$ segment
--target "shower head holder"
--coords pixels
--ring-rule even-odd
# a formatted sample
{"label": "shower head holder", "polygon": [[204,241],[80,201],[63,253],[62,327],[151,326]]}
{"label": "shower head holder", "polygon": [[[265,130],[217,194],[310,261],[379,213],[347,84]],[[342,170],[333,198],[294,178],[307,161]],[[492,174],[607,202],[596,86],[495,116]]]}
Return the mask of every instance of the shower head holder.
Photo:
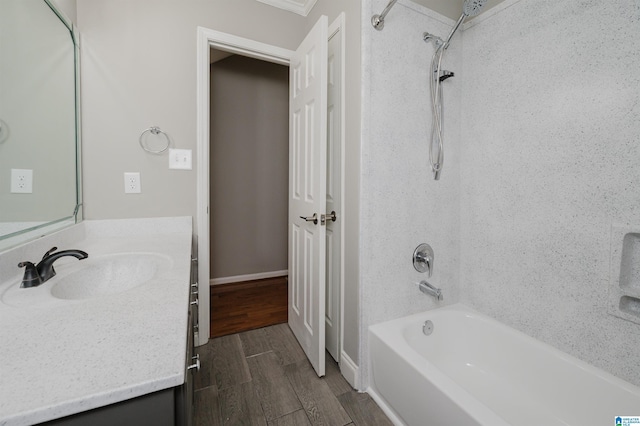
{"label": "shower head holder", "polygon": [[449,78],[456,76],[455,75],[455,73],[453,71],[443,70],[442,71],[438,77],[440,81],[441,83]]}
{"label": "shower head holder", "polygon": [[431,42],[435,43],[436,48],[443,44],[443,40],[439,37],[435,35],[428,32],[424,32],[423,35],[423,40],[428,43]]}

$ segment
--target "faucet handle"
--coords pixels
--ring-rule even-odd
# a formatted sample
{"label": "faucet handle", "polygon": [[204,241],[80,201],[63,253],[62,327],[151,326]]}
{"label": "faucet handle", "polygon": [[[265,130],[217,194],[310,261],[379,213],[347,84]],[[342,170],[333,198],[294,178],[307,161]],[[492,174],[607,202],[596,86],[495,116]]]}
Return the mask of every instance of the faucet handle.
{"label": "faucet handle", "polygon": [[54,247],[45,253],[42,259],[43,260],[50,256],[51,254],[52,253],[57,250],[57,247]]}
{"label": "faucet handle", "polygon": [[23,261],[18,264],[19,268],[25,267],[25,270],[21,284],[21,288],[26,288],[38,286],[42,283],[41,279],[36,267],[32,262],[28,261]]}

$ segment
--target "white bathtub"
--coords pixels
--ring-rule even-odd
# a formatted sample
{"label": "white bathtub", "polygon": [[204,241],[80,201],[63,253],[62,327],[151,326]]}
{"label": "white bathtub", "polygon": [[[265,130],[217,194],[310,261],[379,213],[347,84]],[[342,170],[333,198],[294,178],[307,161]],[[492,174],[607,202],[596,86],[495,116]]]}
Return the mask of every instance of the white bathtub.
{"label": "white bathtub", "polygon": [[[584,426],[615,426],[615,416],[640,416],[640,389],[630,384],[462,305],[458,304],[375,325],[369,328],[369,340],[371,371],[371,387],[367,390],[397,425],[424,426],[454,425],[459,426],[477,425],[490,426],[550,426],[561,425]],[[423,335],[422,326],[427,319],[433,322],[433,332],[430,336]]]}

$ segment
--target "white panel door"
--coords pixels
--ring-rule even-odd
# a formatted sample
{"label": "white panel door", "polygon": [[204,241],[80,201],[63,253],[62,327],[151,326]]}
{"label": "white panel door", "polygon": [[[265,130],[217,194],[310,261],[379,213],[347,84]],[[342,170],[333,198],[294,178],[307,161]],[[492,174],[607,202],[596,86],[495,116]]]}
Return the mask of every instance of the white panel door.
{"label": "white panel door", "polygon": [[328,58],[328,84],[327,133],[327,212],[336,212],[336,221],[327,220],[326,267],[326,305],[325,309],[326,337],[326,349],[336,362],[339,362],[340,350],[339,344],[340,330],[340,300],[341,254],[342,190],[341,186],[342,178],[342,98],[342,52],[343,32],[340,28],[338,19],[329,27]]}
{"label": "white panel door", "polygon": [[290,59],[290,119],[289,154],[290,158],[289,177],[289,294],[288,319],[289,325],[319,377],[325,375],[325,293],[326,229],[321,219],[326,207],[326,164],[327,112],[327,46],[328,20],[326,16],[321,17]]}

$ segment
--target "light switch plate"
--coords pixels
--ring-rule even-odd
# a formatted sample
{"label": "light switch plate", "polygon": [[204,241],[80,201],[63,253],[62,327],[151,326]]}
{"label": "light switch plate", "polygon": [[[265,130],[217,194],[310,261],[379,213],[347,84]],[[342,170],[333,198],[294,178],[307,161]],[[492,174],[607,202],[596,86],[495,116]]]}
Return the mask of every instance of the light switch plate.
{"label": "light switch plate", "polygon": [[140,172],[125,172],[124,177],[125,193],[141,193]]}
{"label": "light switch plate", "polygon": [[192,150],[182,149],[169,149],[169,169],[192,170]]}
{"label": "light switch plate", "polygon": [[33,170],[29,169],[11,169],[11,193],[33,193]]}

